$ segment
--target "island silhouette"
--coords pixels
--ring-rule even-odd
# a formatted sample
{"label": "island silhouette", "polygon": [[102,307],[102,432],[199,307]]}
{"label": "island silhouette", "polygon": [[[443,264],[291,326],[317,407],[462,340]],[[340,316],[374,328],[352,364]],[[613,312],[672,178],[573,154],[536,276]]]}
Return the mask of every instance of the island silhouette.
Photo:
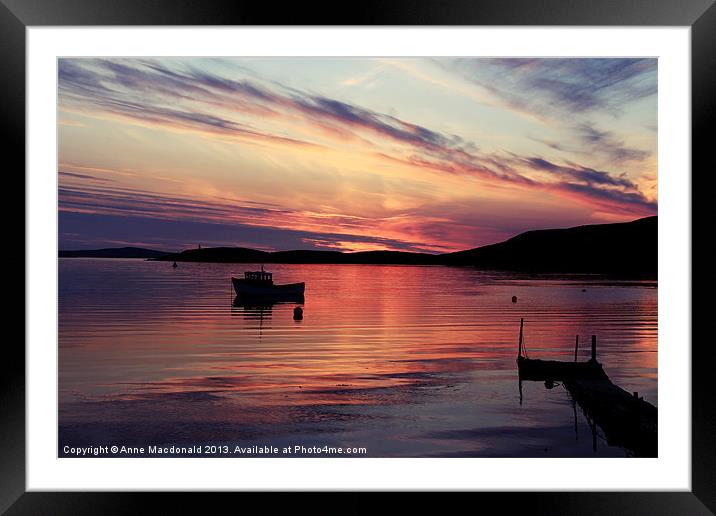
{"label": "island silhouette", "polygon": [[353,252],[309,250],[298,250],[270,252],[240,247],[219,247],[190,249],[175,253],[132,247],[91,250],[59,251],[59,257],[82,257],[145,258],[158,261],[181,262],[240,263],[426,265],[472,266],[477,268],[535,273],[592,273],[652,277],[656,277],[658,260],[658,217],[652,216],[629,222],[578,226],[564,229],[548,229],[527,231],[505,241],[458,252],[435,254],[395,251],[375,251]]}

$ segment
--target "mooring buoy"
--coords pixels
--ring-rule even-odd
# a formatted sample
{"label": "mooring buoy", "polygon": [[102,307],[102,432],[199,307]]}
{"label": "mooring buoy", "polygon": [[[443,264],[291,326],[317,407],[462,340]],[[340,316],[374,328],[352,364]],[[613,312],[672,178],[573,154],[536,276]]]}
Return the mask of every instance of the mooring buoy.
{"label": "mooring buoy", "polygon": [[293,316],[294,320],[302,320],[303,318],[303,309],[300,307],[295,307],[293,312]]}

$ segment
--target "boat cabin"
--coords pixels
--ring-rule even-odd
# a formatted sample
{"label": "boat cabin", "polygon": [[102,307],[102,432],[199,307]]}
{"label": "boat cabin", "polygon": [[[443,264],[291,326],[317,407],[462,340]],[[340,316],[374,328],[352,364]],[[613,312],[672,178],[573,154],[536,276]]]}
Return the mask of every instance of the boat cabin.
{"label": "boat cabin", "polygon": [[262,283],[266,283],[273,284],[272,277],[272,273],[267,272],[263,271],[248,271],[244,273],[244,279],[249,281]]}

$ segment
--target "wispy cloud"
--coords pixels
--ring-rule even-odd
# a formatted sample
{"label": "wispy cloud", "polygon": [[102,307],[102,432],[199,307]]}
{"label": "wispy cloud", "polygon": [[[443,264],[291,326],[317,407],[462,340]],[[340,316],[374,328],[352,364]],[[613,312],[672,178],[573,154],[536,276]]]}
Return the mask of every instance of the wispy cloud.
{"label": "wispy cloud", "polygon": [[605,155],[613,162],[620,164],[635,161],[640,161],[646,159],[650,154],[649,152],[629,147],[625,145],[623,140],[617,138],[613,132],[598,129],[591,123],[586,122],[579,124],[576,128],[576,132],[587,150],[596,153]]}
{"label": "wispy cloud", "polygon": [[[97,215],[217,224],[236,228],[247,227],[289,231],[304,235],[307,243],[317,244],[321,248],[343,248],[339,243],[353,242],[380,248],[428,252],[453,248],[450,244],[444,246],[438,243],[427,245],[420,242],[425,237],[418,231],[403,231],[401,225],[416,225],[416,220],[408,216],[366,219],[362,217],[288,209],[248,201],[224,200],[213,200],[207,201],[187,196],[171,196],[127,188],[82,185],[59,188],[60,211]],[[404,237],[411,233],[417,238],[414,242]],[[376,228],[381,228],[381,236],[375,234]]]}
{"label": "wispy cloud", "polygon": [[62,176],[77,179],[82,179],[92,181],[108,182],[112,182],[113,180],[109,178],[103,177],[99,177],[91,175],[64,171],[60,170],[58,174],[61,178]]}
{"label": "wispy cloud", "polygon": [[581,181],[588,185],[606,185],[616,187],[622,187],[635,190],[637,187],[633,182],[625,177],[614,176],[604,171],[600,171],[589,168],[577,166],[567,166],[557,165],[539,157],[532,157],[523,159],[525,164],[535,169],[546,171],[564,177]]}
{"label": "wispy cloud", "polygon": [[648,200],[642,193],[634,191],[625,191],[617,189],[611,189],[598,187],[591,183],[585,183],[579,184],[562,182],[555,186],[562,192],[570,192],[583,199],[591,203],[595,202],[607,211],[626,214],[633,216],[640,211],[636,208],[641,207],[644,211],[641,213],[650,214],[656,214],[657,206],[657,202]]}
{"label": "wispy cloud", "polygon": [[[59,63],[60,108],[63,112],[107,120],[114,124],[129,124],[195,135],[209,142],[218,139],[261,145],[263,152],[254,155],[270,161],[274,149],[281,149],[309,167],[315,164],[308,157],[326,163],[330,156],[341,156],[331,167],[365,168],[376,183],[382,175],[402,174],[414,181],[459,181],[484,197],[491,189],[500,188],[526,198],[528,192],[543,192],[611,212],[638,216],[655,213],[657,204],[639,191],[639,183],[627,174],[629,163],[645,161],[651,153],[633,147],[613,131],[604,129],[585,117],[598,112],[618,116],[630,102],[656,93],[656,61],[635,59],[487,59],[446,61],[443,67],[458,73],[513,109],[549,117],[561,112],[579,115],[572,124],[570,142],[539,138],[554,154],[544,157],[524,150],[492,149],[475,139],[433,124],[420,123],[403,115],[272,80],[263,80],[258,73],[227,76],[197,60],[119,59],[60,59]],[[486,226],[471,218],[441,217],[436,210],[451,204],[443,197],[410,203],[411,208],[382,208],[382,215],[358,216],[355,212],[327,207],[264,206],[223,198],[155,191],[151,188],[135,187],[142,182],[142,172],[127,173],[126,184],[110,188],[96,184],[109,181],[99,164],[85,163],[61,171],[60,207],[64,212],[199,222],[304,231],[309,245],[328,247],[384,248],[441,250],[480,240]],[[355,76],[349,85],[358,87],[385,68],[384,62],[363,76]],[[601,155],[611,166],[587,166],[580,162]],[[166,172],[152,178],[183,184]],[[429,84],[453,83],[445,78]],[[119,170],[112,180],[123,178]],[[105,167],[109,175],[117,168]],[[221,185],[209,189],[219,193]]]}
{"label": "wispy cloud", "polygon": [[592,122],[582,122],[568,128],[568,132],[571,138],[566,141],[556,141],[535,137],[529,137],[533,141],[538,142],[564,155],[577,155],[585,157],[591,157],[598,156],[614,166],[620,167],[627,166],[634,162],[641,162],[651,157],[652,153],[648,151],[629,146],[613,132],[597,129]]}
{"label": "wispy cloud", "polygon": [[459,58],[451,62],[449,66],[457,72],[503,99],[516,109],[538,113],[543,116],[551,116],[557,113],[581,113],[604,109],[614,115],[620,114],[627,103],[655,94],[656,90],[657,59],[595,58],[572,59],[566,58],[543,59],[532,58],[471,59]]}

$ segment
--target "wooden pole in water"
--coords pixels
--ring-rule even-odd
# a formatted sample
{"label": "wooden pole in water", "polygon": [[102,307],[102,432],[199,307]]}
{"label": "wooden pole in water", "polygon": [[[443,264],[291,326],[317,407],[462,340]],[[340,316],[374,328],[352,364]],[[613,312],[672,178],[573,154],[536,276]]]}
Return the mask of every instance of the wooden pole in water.
{"label": "wooden pole in water", "polygon": [[591,348],[591,359],[592,361],[596,361],[596,345],[597,347],[596,340],[596,335],[592,335]]}
{"label": "wooden pole in water", "polygon": [[580,336],[576,335],[575,348],[574,358],[574,362],[577,362],[578,355],[579,337]]}
{"label": "wooden pole in water", "polygon": [[521,318],[520,323],[519,343],[518,344],[518,357],[522,356],[522,351],[523,331],[523,318]]}

